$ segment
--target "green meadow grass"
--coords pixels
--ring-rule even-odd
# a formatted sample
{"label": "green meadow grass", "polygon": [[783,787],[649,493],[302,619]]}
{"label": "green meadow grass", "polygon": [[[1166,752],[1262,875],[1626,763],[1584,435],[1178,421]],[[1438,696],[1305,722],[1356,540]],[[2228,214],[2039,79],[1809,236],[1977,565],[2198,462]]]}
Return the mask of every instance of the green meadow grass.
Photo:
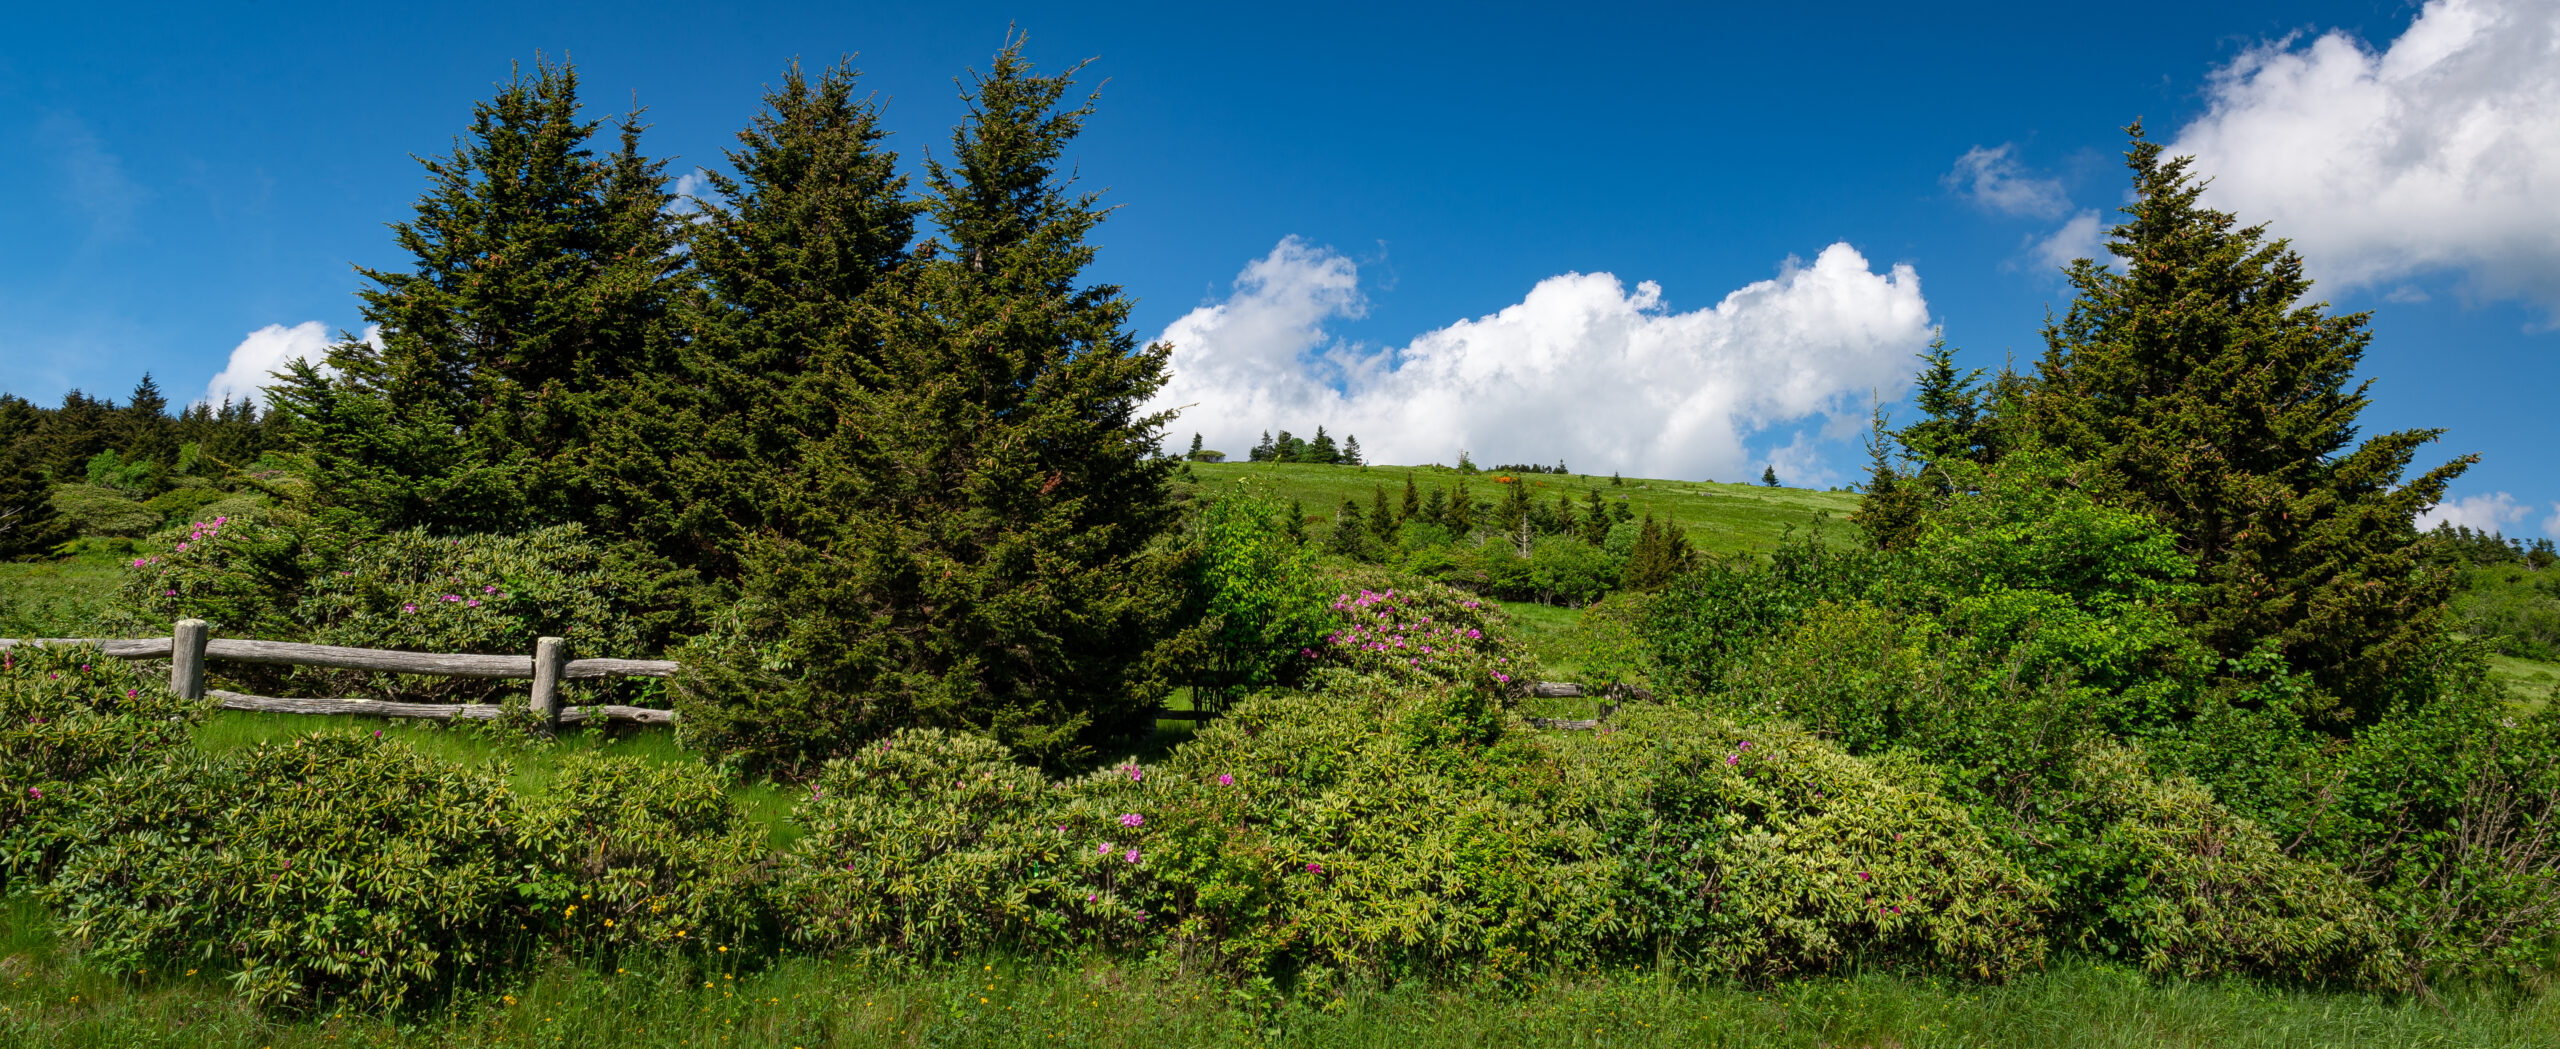
{"label": "green meadow grass", "polygon": [[43,562],[0,562],[0,637],[16,638],[86,636],[120,578],[119,560],[114,554],[94,554]]}
{"label": "green meadow grass", "polygon": [[2413,999],[2148,978],[2123,967],[2072,958],[2002,986],[1876,972],[1748,987],[1693,981],[1667,970],[1623,969],[1542,975],[1515,983],[1354,985],[1342,993],[1293,998],[1183,966],[1178,959],[970,957],[930,965],[796,956],[559,958],[532,971],[501,974],[412,1016],[267,1015],[239,1004],[212,973],[106,973],[86,964],[48,934],[43,908],[20,897],[0,911],[0,1044],[85,1049],[311,1049],[376,1046],[812,1049],[821,1046],[969,1047],[1248,1046],[1396,1049],[1449,1046],[2014,1047],[2550,1047],[2560,1027],[2560,998],[2546,990],[2449,992],[2439,1005]]}
{"label": "green meadow grass", "polygon": [[2490,677],[2505,688],[2511,702],[2526,710],[2539,710],[2560,695],[2560,664],[2491,654],[2488,658]]}
{"label": "green meadow grass", "polygon": [[[1587,490],[1596,488],[1607,500],[1625,496],[1633,512],[1678,522],[1698,549],[1719,554],[1756,553],[1773,548],[1791,529],[1803,532],[1828,517],[1825,533],[1846,540],[1851,533],[1844,519],[1861,498],[1857,494],[1744,484],[1629,478],[1614,486],[1608,476],[1537,474],[1522,476],[1538,500],[1552,503],[1560,493],[1582,501]],[[1280,500],[1298,499],[1308,514],[1329,517],[1349,497],[1365,510],[1372,505],[1375,487],[1384,486],[1391,505],[1400,505],[1405,477],[1411,475],[1427,500],[1431,487],[1451,487],[1463,477],[1476,501],[1493,502],[1502,494],[1489,471],[1466,476],[1451,468],[1432,466],[1344,466],[1261,463],[1191,464],[1192,473],[1204,494],[1252,488]]]}

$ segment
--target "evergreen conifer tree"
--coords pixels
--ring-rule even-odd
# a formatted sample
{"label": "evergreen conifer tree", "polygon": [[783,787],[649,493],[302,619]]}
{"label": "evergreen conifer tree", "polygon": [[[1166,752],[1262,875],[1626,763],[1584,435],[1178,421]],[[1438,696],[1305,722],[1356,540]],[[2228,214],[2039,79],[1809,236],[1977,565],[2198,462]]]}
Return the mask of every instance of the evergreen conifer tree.
{"label": "evergreen conifer tree", "polygon": [[1202,434],[1195,432],[1192,442],[1184,457],[1187,461],[1198,461],[1204,449],[1204,440]]}
{"label": "evergreen conifer tree", "polygon": [[[628,488],[630,501],[664,515],[653,530],[669,536],[668,553],[722,576],[733,574],[735,550],[742,537],[775,528],[779,493],[799,489],[807,478],[801,444],[834,428],[836,417],[819,373],[821,361],[877,363],[879,338],[866,300],[889,272],[905,262],[920,205],[904,198],[908,182],[887,148],[874,103],[857,95],[858,73],[841,60],[812,81],[795,62],[726,155],[731,172],[705,171],[713,195],[696,201],[685,235],[700,281],[678,310],[685,341],[680,371],[627,384],[630,410],[615,415],[615,439],[600,442],[610,476]],[[664,469],[654,469],[646,457],[660,449],[674,449]]]}
{"label": "evergreen conifer tree", "polygon": [[2406,690],[2443,634],[2449,574],[2425,564],[2414,520],[2474,458],[2463,457],[2403,480],[2416,451],[2442,431],[2407,430],[2356,440],[2367,387],[2352,378],[2370,337],[2364,313],[2340,314],[2305,299],[2312,285],[2288,242],[2199,203],[2204,185],[2188,172],[2191,158],[2166,158],[2135,124],[2127,157],[2135,193],[2107,248],[2127,264],[2122,272],[2083,258],[2068,269],[2077,296],[2065,317],[2046,326],[2047,350],[2012,422],[2032,440],[2096,466],[2093,488],[2117,502],[2148,512],[2179,535],[2181,549],[2200,564],[2200,591],[2186,613],[2207,643],[2235,658],[2270,643],[2356,717],[2370,718]]}
{"label": "evergreen conifer tree", "polygon": [[1409,471],[1405,479],[1404,490],[1398,513],[1399,523],[1413,518],[1423,512],[1423,506],[1413,474]]}
{"label": "evergreen conifer tree", "polygon": [[1332,529],[1328,536],[1327,547],[1330,552],[1354,560],[1365,560],[1371,541],[1367,523],[1359,506],[1353,499],[1346,496],[1335,515]]}
{"label": "evergreen conifer tree", "polygon": [[1602,546],[1613,523],[1606,503],[1595,486],[1587,490],[1584,510],[1579,523],[1580,539],[1593,546]]}
{"label": "evergreen conifer tree", "polygon": [[1374,537],[1382,546],[1391,549],[1395,546],[1397,535],[1398,519],[1390,508],[1385,488],[1378,484],[1373,491],[1373,501],[1367,520]]}
{"label": "evergreen conifer tree", "polygon": [[1339,453],[1334,441],[1326,432],[1323,426],[1319,425],[1315,435],[1306,445],[1300,461],[1318,464],[1333,464],[1339,462]]}
{"label": "evergreen conifer tree", "polygon": [[17,462],[0,455],[0,561],[38,555],[70,537],[64,534],[50,502],[50,486],[43,474],[31,463]]}
{"label": "evergreen conifer tree", "polygon": [[807,449],[809,480],[792,501],[779,537],[748,543],[743,602],[734,628],[696,643],[703,671],[686,684],[688,734],[706,749],[802,770],[895,728],[932,724],[984,733],[1047,761],[1064,761],[1102,741],[1145,728],[1168,687],[1163,647],[1184,598],[1174,565],[1148,552],[1175,519],[1167,488],[1172,461],[1155,454],[1165,417],[1138,411],[1163,381],[1169,347],[1138,347],[1126,327],[1131,302],[1114,285],[1085,283],[1104,210],[1059,165],[1092,109],[1091,96],[1070,104],[1073,73],[1038,75],[1013,39],[969,86],[949,154],[925,165],[926,205],[939,231],[870,296],[877,340],[829,349],[817,391],[841,422]]}
{"label": "evergreen conifer tree", "polygon": [[1761,480],[1763,486],[1775,487],[1779,486],[1780,482],[1773,465],[1765,467]]}
{"label": "evergreen conifer tree", "polygon": [[1358,466],[1366,465],[1356,435],[1346,435],[1341,451],[1339,461],[1345,465]]}
{"label": "evergreen conifer tree", "polygon": [[637,112],[618,121],[620,149],[598,158],[588,144],[601,124],[581,116],[574,69],[538,61],[531,77],[518,71],[490,101],[475,104],[471,126],[450,155],[422,160],[431,181],[411,220],[394,225],[395,239],[412,260],[408,270],[364,269],[363,316],[380,330],[379,345],[349,337],[329,352],[342,378],[324,381],[314,369],[298,369],[278,391],[279,405],[312,424],[298,428],[313,460],[318,497],[388,527],[418,524],[459,531],[511,531],[542,523],[589,521],[613,530],[629,507],[596,496],[585,461],[599,419],[624,409],[617,382],[668,366],[663,320],[683,277],[660,163],[640,156]]}
{"label": "evergreen conifer tree", "polygon": [[1264,462],[1273,460],[1277,454],[1277,445],[1270,431],[1264,430],[1260,440],[1249,452],[1249,462]]}

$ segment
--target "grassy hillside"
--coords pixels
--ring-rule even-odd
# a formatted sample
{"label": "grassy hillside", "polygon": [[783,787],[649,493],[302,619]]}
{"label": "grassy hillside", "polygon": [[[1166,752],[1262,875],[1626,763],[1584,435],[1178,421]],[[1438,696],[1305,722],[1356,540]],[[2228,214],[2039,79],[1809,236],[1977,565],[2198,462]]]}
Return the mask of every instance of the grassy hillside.
{"label": "grassy hillside", "polygon": [[119,553],[104,552],[45,562],[0,562],[0,637],[42,637],[83,636],[119,580]]}
{"label": "grassy hillside", "polygon": [[[1826,533],[1844,539],[1850,534],[1844,518],[1857,504],[1857,494],[1755,485],[1631,478],[1616,486],[1607,475],[1525,475],[1525,479],[1540,501],[1552,503],[1560,492],[1579,500],[1594,487],[1608,500],[1623,497],[1638,516],[1648,512],[1680,524],[1698,549],[1721,554],[1762,551],[1774,547],[1789,528],[1806,529],[1827,515]],[[1493,502],[1501,493],[1490,472],[1464,475],[1448,467],[1369,466],[1365,467],[1261,463],[1192,464],[1194,474],[1205,493],[1251,486],[1282,500],[1299,499],[1308,513],[1328,516],[1347,497],[1367,508],[1376,487],[1385,486],[1391,506],[1400,502],[1406,476],[1410,475],[1427,496],[1432,487],[1452,488],[1462,478],[1478,502]]]}

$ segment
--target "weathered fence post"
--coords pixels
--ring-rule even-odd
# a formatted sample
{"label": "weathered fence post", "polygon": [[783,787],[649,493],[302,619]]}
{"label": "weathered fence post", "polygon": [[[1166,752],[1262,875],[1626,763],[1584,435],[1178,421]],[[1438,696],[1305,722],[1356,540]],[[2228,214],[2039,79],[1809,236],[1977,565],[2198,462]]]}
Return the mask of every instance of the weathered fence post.
{"label": "weathered fence post", "polygon": [[210,626],[205,620],[190,618],[175,622],[172,638],[171,689],[183,698],[191,700],[202,699],[205,694],[205,662]]}
{"label": "weathered fence post", "polygon": [[559,686],[565,675],[568,655],[564,639],[556,637],[542,637],[538,639],[534,662],[530,709],[545,731],[555,730],[559,722]]}

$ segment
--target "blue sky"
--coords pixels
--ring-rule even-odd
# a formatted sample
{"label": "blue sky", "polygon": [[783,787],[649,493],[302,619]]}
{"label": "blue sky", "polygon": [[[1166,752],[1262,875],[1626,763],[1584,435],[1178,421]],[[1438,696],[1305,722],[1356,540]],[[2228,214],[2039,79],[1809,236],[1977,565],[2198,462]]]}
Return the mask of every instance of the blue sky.
{"label": "blue sky", "polygon": [[951,81],[1021,26],[1044,65],[1091,57],[1103,100],[1075,161],[1116,205],[1097,273],[1139,296],[1138,332],[1177,335],[1178,438],[1199,429],[1233,452],[1264,428],[1349,430],[1394,461],[1570,459],[1575,467],[1736,478],[1774,461],[1796,483],[1852,481],[1863,458],[1847,435],[1873,392],[1899,397],[1907,354],[1934,324],[1977,366],[2034,358],[2042,316],[2068,301],[2050,264],[2123,197],[2120,125],[2143,116],[2160,138],[2199,146],[2223,203],[2297,238],[2338,306],[2375,310],[2370,428],[2445,427],[2430,457],[2482,454],[2444,512],[2527,536],[2560,532],[2560,477],[2545,398],[2560,375],[2560,138],[2549,0],[2158,4],[2121,23],[2102,5],[2028,5],[1958,14],[1904,4],[1752,7],[1059,5],[265,5],[22,11],[0,48],[0,245],[0,388],[49,403],[71,388],[120,397],[146,369],[178,400],[306,333],[359,327],[351,264],[398,265],[384,223],[402,218],[424,184],[411,155],[442,151],[511,62],[571,54],[599,113],[636,98],[649,108],[651,152],[711,166],[785,63],[855,52],[907,157],[942,146],[959,109]]}

